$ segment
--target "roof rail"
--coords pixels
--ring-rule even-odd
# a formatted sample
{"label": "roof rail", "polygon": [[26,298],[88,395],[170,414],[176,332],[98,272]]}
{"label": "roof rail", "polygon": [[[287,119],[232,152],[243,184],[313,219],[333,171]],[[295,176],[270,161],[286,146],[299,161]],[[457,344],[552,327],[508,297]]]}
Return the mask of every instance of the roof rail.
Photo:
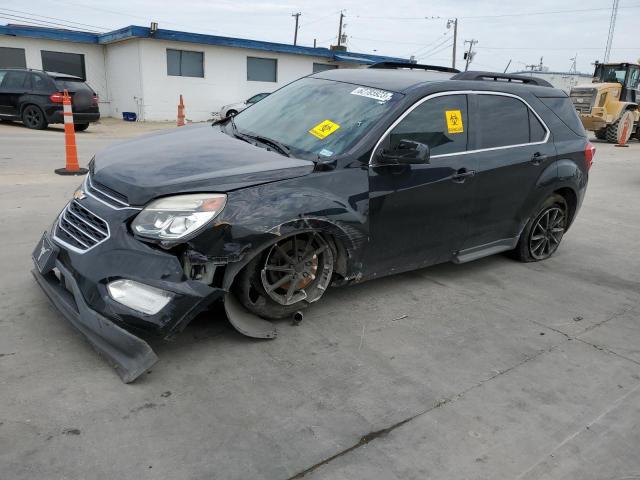
{"label": "roof rail", "polygon": [[537,77],[493,72],[471,71],[465,71],[457,74],[450,79],[455,80],[473,80],[486,81],[507,82],[548,87],[553,87],[550,83],[543,79]]}
{"label": "roof rail", "polygon": [[456,69],[447,67],[428,65],[413,63],[391,62],[381,62],[370,65],[368,68],[377,69],[417,69],[422,70],[443,72],[452,73],[459,73],[460,71]]}

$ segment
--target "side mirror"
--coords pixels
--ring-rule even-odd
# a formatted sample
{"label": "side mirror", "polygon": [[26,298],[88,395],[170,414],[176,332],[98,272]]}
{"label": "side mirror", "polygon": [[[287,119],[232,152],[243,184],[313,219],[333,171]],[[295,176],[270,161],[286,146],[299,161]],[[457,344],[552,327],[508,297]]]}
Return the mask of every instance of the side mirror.
{"label": "side mirror", "polygon": [[430,157],[430,147],[426,144],[410,140],[402,139],[393,149],[387,150],[383,150],[378,156],[380,164],[428,164]]}

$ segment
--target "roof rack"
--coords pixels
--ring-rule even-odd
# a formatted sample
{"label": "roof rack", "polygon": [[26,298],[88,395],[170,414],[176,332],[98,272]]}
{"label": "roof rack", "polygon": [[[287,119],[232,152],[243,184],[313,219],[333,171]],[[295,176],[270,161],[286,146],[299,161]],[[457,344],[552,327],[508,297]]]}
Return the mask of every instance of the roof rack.
{"label": "roof rack", "polygon": [[419,64],[415,63],[391,62],[380,62],[371,65],[367,68],[378,69],[417,69],[421,70],[442,72],[453,73],[459,73],[460,71],[456,69],[447,67],[428,65]]}
{"label": "roof rack", "polygon": [[491,72],[472,71],[465,71],[457,74],[450,79],[455,80],[473,80],[486,81],[507,82],[548,87],[553,87],[550,83],[543,79],[531,76],[519,75]]}

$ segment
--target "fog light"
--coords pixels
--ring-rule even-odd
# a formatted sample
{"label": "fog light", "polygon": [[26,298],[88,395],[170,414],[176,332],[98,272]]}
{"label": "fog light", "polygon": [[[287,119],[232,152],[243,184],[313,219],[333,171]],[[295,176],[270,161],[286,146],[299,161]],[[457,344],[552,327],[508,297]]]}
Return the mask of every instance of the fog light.
{"label": "fog light", "polygon": [[122,279],[108,283],[107,288],[110,296],[116,301],[130,308],[146,314],[152,315],[157,313],[169,303],[173,296],[172,294],[163,290],[131,280]]}

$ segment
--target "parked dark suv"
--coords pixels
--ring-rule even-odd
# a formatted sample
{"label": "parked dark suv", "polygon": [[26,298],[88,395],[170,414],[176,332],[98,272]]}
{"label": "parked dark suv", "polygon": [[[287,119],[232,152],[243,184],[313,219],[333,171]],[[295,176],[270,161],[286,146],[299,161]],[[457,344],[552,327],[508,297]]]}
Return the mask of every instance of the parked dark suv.
{"label": "parked dark suv", "polygon": [[0,69],[0,120],[21,120],[26,127],[34,129],[45,129],[50,123],[63,123],[63,91],[66,89],[71,97],[74,125],[76,131],[86,130],[91,122],[97,122],[100,117],[97,94],[81,78],[65,74],[24,69]]}
{"label": "parked dark suv", "polygon": [[117,368],[124,381],[133,380],[158,360],[146,342],[131,332],[152,332],[171,338],[215,301],[222,298],[230,323],[243,334],[258,338],[274,338],[276,331],[271,319],[291,316],[300,321],[303,309],[322,298],[329,285],[343,285],[445,262],[462,263],[507,250],[524,262],[544,260],[554,254],[582,204],[594,151],[566,94],[541,80],[494,74],[412,70],[397,67],[322,71],[287,85],[245,111],[211,126],[189,127],[158,133],[112,146],[91,160],[89,175],[34,250],[35,278],[56,306]]}

